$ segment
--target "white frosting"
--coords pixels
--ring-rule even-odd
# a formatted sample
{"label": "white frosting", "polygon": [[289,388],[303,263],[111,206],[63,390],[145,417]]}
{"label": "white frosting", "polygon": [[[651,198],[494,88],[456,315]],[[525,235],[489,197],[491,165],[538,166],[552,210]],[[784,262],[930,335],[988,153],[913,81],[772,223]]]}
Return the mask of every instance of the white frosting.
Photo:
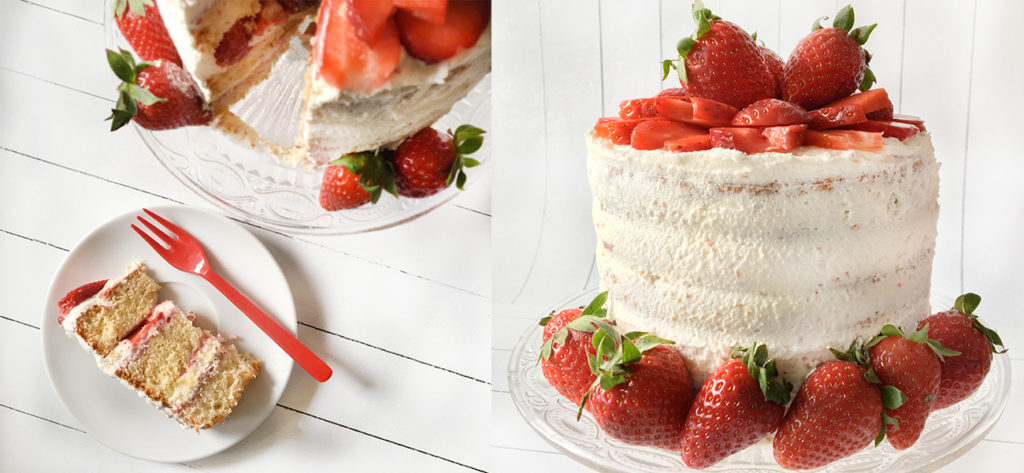
{"label": "white frosting", "polygon": [[[198,27],[199,18],[219,0],[156,0],[163,21],[182,61],[183,67],[194,80],[204,100],[209,103],[213,98],[213,93],[207,84],[206,79],[224,69],[217,65],[213,53],[215,45],[206,45],[201,48],[192,32]],[[239,9],[238,18],[246,16],[249,9]],[[240,8],[244,2],[236,2]],[[232,1],[226,4],[231,5]]]}
{"label": "white frosting", "polygon": [[929,289],[938,211],[938,168],[928,134],[922,133],[903,142],[886,137],[883,152],[843,151],[804,147],[790,153],[746,154],[735,150],[717,149],[696,152],[640,151],[588,135],[588,173],[594,198],[593,217],[598,240],[596,256],[603,287],[609,290],[610,314],[625,329],[650,331],[677,342],[698,385],[728,357],[732,344],[766,343],[790,382],[799,383],[810,369],[831,358],[828,347],[845,348],[856,337],[871,337],[887,322],[910,328],[929,313]]}

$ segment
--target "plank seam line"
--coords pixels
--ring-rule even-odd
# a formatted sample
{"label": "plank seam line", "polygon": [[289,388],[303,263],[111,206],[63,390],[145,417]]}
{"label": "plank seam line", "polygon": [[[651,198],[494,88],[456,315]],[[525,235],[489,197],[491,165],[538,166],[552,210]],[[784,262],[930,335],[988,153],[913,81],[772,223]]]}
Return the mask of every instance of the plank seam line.
{"label": "plank seam line", "polygon": [[40,330],[40,327],[29,324],[25,322],[1,315],[0,314],[0,319],[2,319],[28,327],[38,330]]}
{"label": "plank seam line", "polygon": [[321,417],[278,403],[277,406],[287,410],[313,418],[351,431],[366,436],[397,446],[438,459],[475,471],[486,473],[486,471],[433,453],[392,440],[349,426]]}
{"label": "plank seam line", "polygon": [[488,386],[492,383],[459,372],[454,370],[433,364],[384,348],[376,346],[366,342],[342,335],[338,333],[301,322],[298,322],[300,325],[352,342],[395,356],[439,370],[453,374]]}
{"label": "plank seam line", "polygon": [[965,259],[964,254],[965,246],[966,226],[965,222],[966,216],[966,208],[968,157],[970,133],[970,120],[971,110],[974,55],[976,47],[977,15],[977,0],[973,3],[971,24],[972,24],[970,53],[968,62],[969,66],[969,72],[967,90],[967,102],[965,124],[964,159],[962,183],[961,208],[961,229],[960,252],[960,292],[964,293],[964,269]]}
{"label": "plank seam line", "polygon": [[56,9],[51,7],[36,3],[26,0],[21,0],[23,3],[45,9],[81,20],[88,22],[93,24],[102,26],[102,23],[100,22],[61,10]]}
{"label": "plank seam line", "polygon": [[5,233],[12,236],[24,239],[28,241],[45,245],[65,252],[69,252],[69,250],[45,241],[33,238],[27,236],[12,232],[8,230],[0,228],[0,232]]}
{"label": "plank seam line", "polygon": [[561,452],[535,449],[518,447],[501,445],[491,445],[492,448],[495,448],[511,450],[531,452],[538,453],[558,455],[560,456],[563,455]]}
{"label": "plank seam line", "polygon": [[471,212],[490,218],[493,216],[489,213],[485,212],[465,206],[459,204],[453,203],[452,205],[455,207]]}
{"label": "plank seam line", "polygon": [[15,408],[2,403],[0,403],[0,407],[3,407],[16,412],[41,420],[78,432],[79,432],[84,434],[88,432],[50,419]]}
{"label": "plank seam line", "polygon": [[0,66],[0,70],[2,70],[25,77],[42,82],[63,88],[72,91],[100,99],[110,104],[116,103],[116,101],[111,99],[63,84],[40,77],[34,75],[8,68],[4,66]]}

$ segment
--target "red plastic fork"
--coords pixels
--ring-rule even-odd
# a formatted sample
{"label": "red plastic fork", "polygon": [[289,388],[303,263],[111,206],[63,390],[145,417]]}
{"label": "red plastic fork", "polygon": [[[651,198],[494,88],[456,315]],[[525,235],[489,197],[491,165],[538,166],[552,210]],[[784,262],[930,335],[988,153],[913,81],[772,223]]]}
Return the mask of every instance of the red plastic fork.
{"label": "red plastic fork", "polygon": [[148,234],[133,224],[130,227],[137,233],[165,260],[178,270],[198,275],[207,280],[251,320],[307,372],[320,383],[328,380],[332,374],[331,368],[322,360],[300,342],[287,330],[273,320],[247,298],[222,278],[212,269],[200,243],[188,233],[169,221],[144,207],[143,211],[172,233],[170,236],[141,216],[136,217],[147,229],[158,237],[165,245],[160,244]]}

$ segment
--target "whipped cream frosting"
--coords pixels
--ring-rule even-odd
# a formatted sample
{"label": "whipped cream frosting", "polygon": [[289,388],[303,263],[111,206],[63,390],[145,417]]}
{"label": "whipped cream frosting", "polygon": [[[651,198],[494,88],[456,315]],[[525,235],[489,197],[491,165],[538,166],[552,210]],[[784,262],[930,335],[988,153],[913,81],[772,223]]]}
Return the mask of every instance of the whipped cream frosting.
{"label": "whipped cream frosting", "polygon": [[676,342],[686,359],[695,384],[700,385],[729,355],[731,345],[767,344],[784,376],[796,385],[817,365],[832,358],[828,347],[845,349],[856,337],[870,338],[887,322],[910,329],[929,312],[930,280],[938,211],[938,167],[928,133],[921,133],[902,142],[888,137],[881,153],[803,147],[792,153],[749,154],[726,149],[681,153],[660,150],[640,151],[597,138],[588,134],[588,174],[593,194],[593,218],[597,237],[596,260],[603,287],[609,291],[610,315],[627,330],[649,331]]}

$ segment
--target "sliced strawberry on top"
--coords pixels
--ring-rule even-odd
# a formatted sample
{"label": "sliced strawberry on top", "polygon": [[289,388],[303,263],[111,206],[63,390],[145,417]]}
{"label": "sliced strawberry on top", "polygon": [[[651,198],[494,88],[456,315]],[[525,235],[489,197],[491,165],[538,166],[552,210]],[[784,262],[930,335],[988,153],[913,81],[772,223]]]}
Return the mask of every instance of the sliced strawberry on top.
{"label": "sliced strawberry on top", "polygon": [[132,47],[141,60],[146,61],[166,60],[181,66],[182,62],[165,26],[157,6],[150,0],[115,0],[114,5],[114,17],[122,34]]}
{"label": "sliced strawberry on top", "polygon": [[656,98],[643,98],[639,99],[623,100],[620,104],[619,116],[624,119],[630,119],[651,118],[659,116],[655,109]]}
{"label": "sliced strawberry on top", "polygon": [[707,150],[713,148],[710,134],[704,134],[702,135],[693,135],[677,139],[666,141],[663,146],[668,150],[678,152],[686,152]]}
{"label": "sliced strawberry on top", "polygon": [[490,2],[478,1],[458,1],[448,4],[444,23],[440,24],[425,20],[415,14],[400,9],[395,16],[399,30],[402,44],[409,54],[429,64],[442,61],[454,57],[459,51],[473,47],[490,22]]}
{"label": "sliced strawberry on top", "polygon": [[710,132],[712,145],[717,148],[735,149],[750,154],[766,152],[788,152],[803,145],[807,125],[791,125],[785,126],[757,128],[753,127],[726,127],[712,128]]}
{"label": "sliced strawberry on top", "polygon": [[760,100],[751,104],[736,114],[730,122],[735,126],[775,126],[807,123],[811,121],[811,114],[796,104],[772,98]]}
{"label": "sliced strawberry on top", "polygon": [[839,107],[825,107],[814,110],[810,112],[811,117],[810,128],[819,130],[833,128],[861,123],[867,121],[865,114],[862,108],[856,105],[851,104]]}
{"label": "sliced strawberry on top", "polygon": [[672,97],[685,97],[689,96],[685,89],[681,88],[669,88],[661,91],[658,94],[659,97],[667,96]]}
{"label": "sliced strawberry on top", "polygon": [[871,120],[881,120],[888,121],[893,119],[894,111],[893,107],[891,105],[885,108],[874,111],[866,114],[866,117]]}
{"label": "sliced strawberry on top", "polygon": [[401,57],[402,46],[399,41],[397,29],[393,20],[387,21],[375,41],[368,43],[360,40],[346,10],[348,0],[325,0],[321,5],[318,18],[314,57],[317,74],[329,84],[340,89],[370,90],[380,86],[389,79],[394,72]]}
{"label": "sliced strawberry on top", "polygon": [[826,105],[826,107],[845,107],[849,105],[857,105],[865,114],[893,107],[892,104],[884,88],[877,88],[850,95]]}
{"label": "sliced strawberry on top", "polygon": [[70,291],[58,301],[58,310],[59,312],[58,323],[62,323],[66,315],[70,313],[73,308],[98,293],[103,287],[108,280],[101,280],[83,285]]}
{"label": "sliced strawberry on top", "polygon": [[844,127],[846,129],[875,132],[882,132],[883,137],[891,137],[896,138],[902,141],[917,134],[920,130],[915,125],[892,121],[868,120],[868,121]]}
{"label": "sliced strawberry on top", "polygon": [[921,131],[927,131],[924,124],[924,120],[918,117],[911,115],[899,114],[895,114],[892,116],[892,120],[897,122],[910,124],[915,126]]}
{"label": "sliced strawberry on top", "polygon": [[347,14],[357,37],[365,43],[374,43],[385,28],[388,21],[395,12],[395,3],[391,0],[347,0]]}
{"label": "sliced strawberry on top", "polygon": [[445,22],[448,0],[394,0],[395,5],[399,8],[410,13],[415,16],[435,24],[442,24]]}
{"label": "sliced strawberry on top", "polygon": [[829,149],[850,150],[878,151],[883,148],[882,133],[878,132],[873,132],[850,130],[837,130],[836,129],[819,131],[813,130],[807,130],[805,138],[805,144]]}
{"label": "sliced strawberry on top", "polygon": [[707,131],[698,127],[670,120],[654,118],[656,119],[645,119],[635,126],[632,133],[630,145],[635,149],[646,150],[661,149],[667,141],[671,141],[695,135],[705,135]]}
{"label": "sliced strawberry on top", "polygon": [[709,99],[697,97],[656,97],[654,107],[659,117],[705,127],[728,125],[738,111],[735,107]]}
{"label": "sliced strawberry on top", "polygon": [[642,121],[638,119],[632,120],[625,120],[620,118],[610,117],[608,118],[600,118],[594,128],[594,133],[595,137],[609,139],[613,144],[624,145],[629,145],[631,141],[631,136],[634,128]]}

